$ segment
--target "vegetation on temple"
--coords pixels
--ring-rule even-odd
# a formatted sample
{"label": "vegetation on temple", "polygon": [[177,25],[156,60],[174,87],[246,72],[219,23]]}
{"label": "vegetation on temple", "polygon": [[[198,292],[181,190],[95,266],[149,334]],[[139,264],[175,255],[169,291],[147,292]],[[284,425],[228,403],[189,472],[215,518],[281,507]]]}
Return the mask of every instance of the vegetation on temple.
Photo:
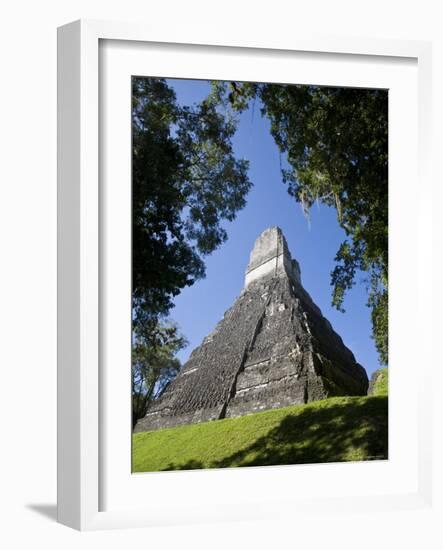
{"label": "vegetation on temple", "polygon": [[371,378],[370,384],[368,392],[369,395],[378,396],[388,396],[388,368],[381,368],[374,372]]}

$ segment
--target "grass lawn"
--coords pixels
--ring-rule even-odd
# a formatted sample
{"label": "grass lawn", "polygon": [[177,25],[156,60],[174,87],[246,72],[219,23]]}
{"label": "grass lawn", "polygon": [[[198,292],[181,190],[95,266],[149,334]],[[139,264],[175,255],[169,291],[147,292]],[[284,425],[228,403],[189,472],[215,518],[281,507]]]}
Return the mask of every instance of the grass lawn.
{"label": "grass lawn", "polygon": [[295,464],[383,459],[388,458],[388,396],[381,388],[377,395],[369,397],[335,397],[303,405],[299,405],[263,412],[241,417],[134,434],[132,459],[134,472],[251,466]]}

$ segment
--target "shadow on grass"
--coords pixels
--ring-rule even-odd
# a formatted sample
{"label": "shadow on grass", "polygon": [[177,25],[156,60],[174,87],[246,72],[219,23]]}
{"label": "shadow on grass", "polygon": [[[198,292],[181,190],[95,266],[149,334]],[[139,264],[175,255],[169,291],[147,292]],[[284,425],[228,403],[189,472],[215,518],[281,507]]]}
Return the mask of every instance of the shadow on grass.
{"label": "shadow on grass", "polygon": [[163,470],[188,470],[192,469],[275,465],[337,462],[353,460],[388,459],[388,399],[385,395],[363,400],[354,400],[346,403],[317,408],[309,407],[296,414],[286,416],[278,425],[249,446],[222,459],[205,465],[196,458],[182,464],[170,464]]}

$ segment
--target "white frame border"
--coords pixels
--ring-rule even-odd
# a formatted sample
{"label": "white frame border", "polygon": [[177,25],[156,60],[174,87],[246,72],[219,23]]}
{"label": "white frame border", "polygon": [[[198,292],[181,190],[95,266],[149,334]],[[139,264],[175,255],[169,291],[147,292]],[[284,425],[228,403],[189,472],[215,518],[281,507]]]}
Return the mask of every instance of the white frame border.
{"label": "white frame border", "polygon": [[[190,41],[185,31],[173,31],[173,37],[139,24],[82,20],[71,23],[58,29],[58,312],[58,521],[79,530],[161,525],[169,525],[171,521],[142,510],[99,512],[99,287],[99,200],[98,189],[99,129],[98,124],[99,40],[103,39],[254,48],[345,54],[409,57],[417,60],[419,88],[419,182],[430,194],[431,102],[431,46],[428,42],[381,40],[358,38],[299,35],[295,38],[249,40],[245,38],[222,40],[201,36]],[[424,368],[420,379],[420,414],[419,487],[417,493],[405,496],[362,497],[358,503],[359,509],[372,510],[414,508],[430,505],[432,496],[431,403],[426,388],[431,387],[431,366]],[[332,503],[337,511],[354,510],[358,502],[354,498]],[[305,505],[306,511],[318,512],[319,502],[314,499]],[[424,263],[429,263],[432,249],[422,251]],[[428,226],[421,228],[427,235],[431,234],[431,219]],[[254,519],[245,512],[245,519]],[[200,517],[196,522],[211,518]]]}

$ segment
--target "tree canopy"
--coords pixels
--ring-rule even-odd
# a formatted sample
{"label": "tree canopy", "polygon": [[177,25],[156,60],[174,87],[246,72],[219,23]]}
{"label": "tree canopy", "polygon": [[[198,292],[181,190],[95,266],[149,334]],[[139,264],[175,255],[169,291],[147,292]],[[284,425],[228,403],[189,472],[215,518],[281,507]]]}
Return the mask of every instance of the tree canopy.
{"label": "tree canopy", "polygon": [[135,324],[143,323],[145,331],[155,333],[159,318],[168,314],[174,297],[184,288],[204,276],[205,270],[203,258],[222,244],[228,237],[222,224],[223,220],[232,221],[243,206],[251,184],[247,176],[248,162],[234,157],[231,139],[236,129],[235,117],[221,114],[216,104],[209,98],[194,106],[179,106],[173,90],[163,78],[134,77],[132,81],[132,125],[133,145],[132,149],[133,237],[133,315]]}
{"label": "tree canopy", "polygon": [[244,111],[255,99],[261,103],[261,114],[269,119],[271,133],[283,157],[282,174],[290,195],[300,202],[306,214],[316,200],[336,208],[339,225],[344,229],[346,236],[335,256],[336,265],[331,274],[332,304],[342,311],[346,291],[352,288],[359,272],[365,272],[368,277],[368,305],[371,309],[374,340],[382,363],[387,364],[388,358],[388,94],[386,90],[230,82],[214,82],[211,95],[212,101],[221,104],[229,103],[237,111]]}

